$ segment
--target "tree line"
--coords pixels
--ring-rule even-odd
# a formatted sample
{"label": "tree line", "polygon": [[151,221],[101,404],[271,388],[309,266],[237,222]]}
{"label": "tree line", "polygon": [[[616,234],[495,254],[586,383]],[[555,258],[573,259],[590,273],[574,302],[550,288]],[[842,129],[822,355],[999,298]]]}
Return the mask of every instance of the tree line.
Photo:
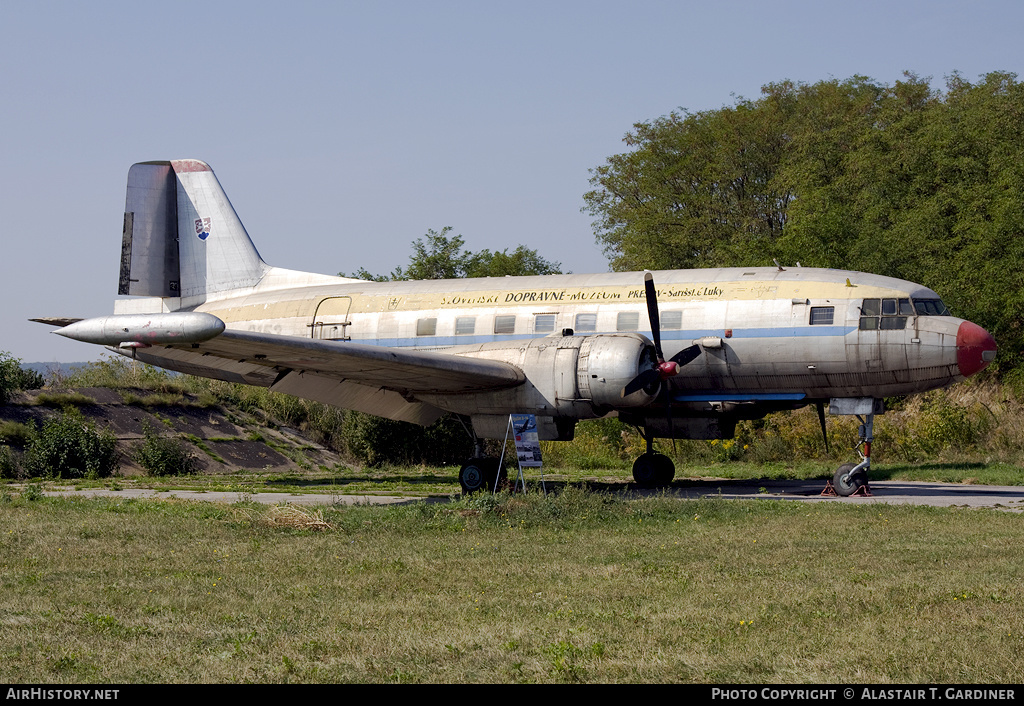
{"label": "tree line", "polygon": [[988,328],[999,344],[998,372],[1011,375],[1021,366],[1024,240],[1024,88],[1013,73],[993,72],[972,83],[957,74],[947,77],[944,89],[933,89],[928,80],[909,74],[891,86],[861,76],[809,84],[786,81],[765,85],[758,100],[737,99],[734,105],[693,113],[682,110],[637,125],[624,137],[629,150],[594,168],[583,210],[594,217],[594,230],[614,270],[663,269],[784,264],[859,270],[914,281],[936,290],[954,313]]}

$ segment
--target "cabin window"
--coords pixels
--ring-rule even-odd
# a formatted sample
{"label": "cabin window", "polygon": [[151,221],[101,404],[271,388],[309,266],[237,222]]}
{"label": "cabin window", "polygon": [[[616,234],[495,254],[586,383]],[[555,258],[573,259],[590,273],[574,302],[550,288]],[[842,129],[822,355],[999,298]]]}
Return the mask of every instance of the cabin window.
{"label": "cabin window", "polygon": [[455,335],[471,335],[475,333],[475,323],[476,317],[457,317],[455,325]]}
{"label": "cabin window", "polygon": [[432,336],[436,335],[436,330],[437,318],[425,318],[417,320],[416,329],[416,336]]}
{"label": "cabin window", "polygon": [[668,311],[660,312],[660,317],[661,329],[678,330],[682,329],[682,311],[677,310],[675,311]]}
{"label": "cabin window", "polygon": [[597,313],[582,313],[576,315],[575,322],[575,330],[578,332],[594,332],[597,328]]}
{"label": "cabin window", "polygon": [[909,299],[885,298],[883,299],[867,299],[863,300],[859,325],[860,330],[903,330],[906,326],[907,316],[912,315],[913,311]]}
{"label": "cabin window", "polygon": [[515,325],[516,315],[496,315],[494,322],[494,334],[513,334],[515,331]]}
{"label": "cabin window", "polygon": [[636,331],[639,326],[639,312],[619,312],[617,315],[616,331]]}
{"label": "cabin window", "polygon": [[952,315],[940,299],[915,299],[913,303],[918,315],[931,316],[949,316]]}
{"label": "cabin window", "polygon": [[834,322],[834,306],[826,307],[811,307],[810,312],[810,317],[809,321],[810,325],[832,325]]}
{"label": "cabin window", "polygon": [[555,329],[555,314],[536,314],[534,321],[534,333],[553,333]]}

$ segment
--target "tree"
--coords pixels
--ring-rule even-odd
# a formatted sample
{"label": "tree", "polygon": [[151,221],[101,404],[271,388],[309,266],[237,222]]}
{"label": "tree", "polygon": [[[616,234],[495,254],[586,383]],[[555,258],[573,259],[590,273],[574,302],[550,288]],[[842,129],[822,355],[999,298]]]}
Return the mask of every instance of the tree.
{"label": "tree", "polygon": [[945,91],[932,90],[929,81],[910,74],[890,87],[861,76],[806,85],[785,81],[764,86],[759,100],[738,100],[734,106],[693,114],[682,112],[635,125],[624,141],[631,149],[592,170],[592,190],[584,195],[584,211],[595,217],[594,230],[614,270],[769,265],[774,257],[782,262],[867,271],[918,282],[938,291],[954,313],[986,327],[1000,344],[999,369],[1006,372],[1024,363],[1024,333],[1019,314],[1024,302],[1024,200],[1024,142],[1024,87],[1012,73],[994,72],[972,85],[957,74],[947,77]]}
{"label": "tree", "polygon": [[[412,242],[413,252],[406,267],[398,267],[389,275],[376,275],[362,268],[351,276],[371,281],[444,279],[554,274],[560,273],[560,264],[546,260],[535,251],[520,245],[510,253],[507,249],[499,252],[484,250],[473,252],[464,249],[465,242],[461,235],[450,235],[452,228],[446,225],[440,232],[429,229],[425,236]],[[428,428],[353,411],[346,411],[343,432],[348,453],[368,465],[442,463],[460,453],[467,457],[474,452],[472,441],[459,420],[449,417]]]}
{"label": "tree", "polygon": [[520,245],[510,254],[507,249],[496,253],[486,249],[475,253],[464,249],[465,242],[461,235],[449,235],[453,227],[447,226],[439,232],[429,229],[423,238],[418,238],[412,243],[413,253],[406,268],[398,267],[389,275],[375,275],[362,268],[351,276],[369,281],[450,279],[474,277],[556,274],[561,272],[559,263],[546,260],[535,251]]}

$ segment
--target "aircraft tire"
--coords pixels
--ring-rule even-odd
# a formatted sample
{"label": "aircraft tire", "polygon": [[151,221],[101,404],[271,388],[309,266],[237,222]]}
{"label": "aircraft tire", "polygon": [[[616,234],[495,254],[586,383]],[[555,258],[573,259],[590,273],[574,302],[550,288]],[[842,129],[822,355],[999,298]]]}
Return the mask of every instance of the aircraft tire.
{"label": "aircraft tire", "polygon": [[848,463],[840,466],[835,473],[833,479],[833,487],[838,495],[845,497],[852,495],[863,486],[867,484],[867,474],[861,471],[851,475],[850,473],[857,465],[852,463]]}
{"label": "aircraft tire", "polygon": [[459,473],[459,481],[464,494],[470,494],[481,490],[487,487],[488,469],[488,461],[493,460],[486,458],[473,458],[466,462],[462,467]]}
{"label": "aircraft tire", "polygon": [[656,467],[656,481],[659,486],[666,486],[670,484],[674,477],[675,473],[675,469],[673,461],[667,456],[662,454],[654,454]]}
{"label": "aircraft tire", "polygon": [[635,483],[642,488],[651,488],[666,485],[671,482],[675,472],[674,465],[670,458],[662,454],[646,453],[638,457],[634,462],[632,471]]}

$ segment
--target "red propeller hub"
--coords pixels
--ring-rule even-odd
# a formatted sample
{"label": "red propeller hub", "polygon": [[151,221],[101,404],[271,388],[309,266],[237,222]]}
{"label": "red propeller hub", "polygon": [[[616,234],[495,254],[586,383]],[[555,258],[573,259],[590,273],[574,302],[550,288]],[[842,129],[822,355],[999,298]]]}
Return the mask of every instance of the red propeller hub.
{"label": "red propeller hub", "polygon": [[680,366],[672,360],[660,362],[657,369],[660,377],[663,381],[678,374],[680,370]]}

